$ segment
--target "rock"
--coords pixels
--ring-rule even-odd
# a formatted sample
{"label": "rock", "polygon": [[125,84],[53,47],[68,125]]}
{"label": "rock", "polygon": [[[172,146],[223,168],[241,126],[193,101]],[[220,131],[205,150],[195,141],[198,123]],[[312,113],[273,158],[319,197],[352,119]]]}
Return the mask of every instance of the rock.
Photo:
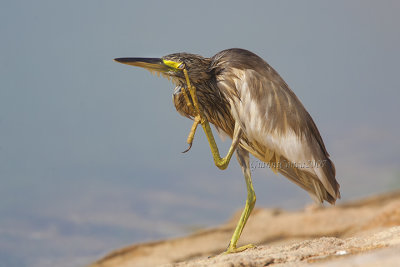
{"label": "rock", "polygon": [[[304,266],[312,263],[316,266],[399,266],[400,258],[400,206],[400,192],[391,193],[331,207],[292,212],[273,209],[258,209],[254,211],[245,228],[239,246],[250,242],[259,246],[240,253],[227,255],[220,255],[225,249],[238,219],[239,213],[226,224],[216,228],[200,231],[189,236],[175,239],[134,245],[115,251],[90,266],[99,267],[158,266],[156,265],[173,266]],[[210,254],[216,256],[209,258]]]}

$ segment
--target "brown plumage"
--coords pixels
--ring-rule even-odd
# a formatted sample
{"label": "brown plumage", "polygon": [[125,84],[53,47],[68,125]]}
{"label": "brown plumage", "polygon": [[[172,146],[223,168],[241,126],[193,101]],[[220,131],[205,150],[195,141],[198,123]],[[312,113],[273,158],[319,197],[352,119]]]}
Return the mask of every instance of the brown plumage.
{"label": "brown plumage", "polygon": [[[339,186],[335,178],[335,167],[329,156],[319,132],[313,120],[297,97],[277,72],[262,59],[250,51],[239,49],[229,49],[220,52],[211,58],[206,58],[196,55],[182,53],[169,55],[164,58],[172,61],[178,59],[186,64],[191,81],[196,88],[199,102],[208,120],[220,131],[232,138],[235,122],[239,123],[244,133],[241,139],[240,146],[262,161],[278,168],[276,170],[307,191],[318,202],[325,200],[332,204],[340,197]],[[177,76],[173,80],[178,86],[173,96],[174,104],[179,113],[191,119],[194,115],[187,106],[180,87],[187,87],[183,77]]]}
{"label": "brown plumage", "polygon": [[[255,204],[256,199],[251,179],[249,153],[268,164],[274,172],[279,172],[304,189],[319,203],[326,201],[333,204],[340,196],[339,185],[335,177],[335,167],[329,156],[319,132],[313,120],[300,101],[277,72],[262,59],[250,51],[235,48],[222,51],[210,58],[186,53],[179,53],[168,55],[162,58],[119,58],[115,60],[121,63],[142,67],[171,79],[176,86],[173,96],[174,105],[181,115],[195,120],[188,142],[190,148],[193,135],[200,120],[208,139],[214,160],[217,166],[222,169],[227,167],[234,150],[245,178],[248,193],[245,208],[237,225],[226,253],[239,252],[254,246],[250,245],[237,248],[237,242]],[[233,139],[227,157],[221,159],[208,122],[212,123],[218,131]],[[194,90],[189,90],[189,83],[193,85]],[[193,100],[197,97],[198,107]],[[188,102],[185,95],[189,97]]]}

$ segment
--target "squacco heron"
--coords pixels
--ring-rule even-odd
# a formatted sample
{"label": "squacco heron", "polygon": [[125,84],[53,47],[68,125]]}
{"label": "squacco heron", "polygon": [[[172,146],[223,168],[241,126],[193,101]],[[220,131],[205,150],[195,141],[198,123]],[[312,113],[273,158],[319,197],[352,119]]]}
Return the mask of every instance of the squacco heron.
{"label": "squacco heron", "polygon": [[[249,157],[249,153],[261,161],[273,166],[272,171],[280,173],[305,190],[319,203],[326,201],[332,204],[340,197],[339,185],[335,177],[335,167],[330,158],[320,134],[313,120],[298,98],[276,71],[264,60],[252,52],[242,49],[235,48],[222,51],[210,58],[188,53],[177,53],[158,58],[115,58],[116,62],[144,68],[168,78],[176,85],[173,95],[173,102],[178,112],[194,121],[187,140],[190,150],[198,124],[201,125],[207,137],[215,164],[218,168],[223,169],[227,167],[234,152],[242,169],[247,187],[247,199],[244,209],[225,253],[239,252],[254,246],[248,245],[237,248],[237,242],[254,207],[256,198],[252,183]],[[221,157],[209,123],[213,124],[219,132],[233,139],[226,157]]]}

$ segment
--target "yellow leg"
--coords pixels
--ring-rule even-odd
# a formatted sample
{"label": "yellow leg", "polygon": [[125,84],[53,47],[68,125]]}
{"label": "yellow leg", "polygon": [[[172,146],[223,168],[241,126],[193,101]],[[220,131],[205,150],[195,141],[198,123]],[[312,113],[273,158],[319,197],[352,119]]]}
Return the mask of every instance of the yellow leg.
{"label": "yellow leg", "polygon": [[249,161],[249,153],[241,148],[237,148],[237,157],[240,165],[241,165],[243,173],[244,174],[247,188],[247,198],[245,206],[239,221],[236,227],[227,250],[224,254],[234,253],[243,251],[249,248],[256,247],[251,244],[240,247],[237,247],[237,243],[239,238],[248,219],[255,205],[256,197],[252,183],[251,176]]}
{"label": "yellow leg", "polygon": [[217,167],[222,170],[226,169],[234,152],[238,146],[242,132],[238,124],[235,124],[234,136],[233,137],[231,145],[226,156],[223,158],[220,157],[219,150],[215,141],[212,131],[208,122],[209,121],[203,121],[201,124],[206,135],[210,146],[211,152],[213,156],[214,162]]}
{"label": "yellow leg", "polygon": [[[217,146],[210,126],[208,121],[205,117],[203,112],[199,106],[195,87],[191,85],[188,74],[186,69],[183,69],[189,91],[192,98],[194,107],[201,124],[206,135],[208,140],[213,157],[216,166],[221,169],[226,169],[234,152],[238,145],[242,132],[238,124],[235,125],[234,134],[232,142],[227,155],[223,158],[220,156],[218,147]],[[187,138],[191,137],[191,135]]]}
{"label": "yellow leg", "polygon": [[[183,69],[187,84],[188,89],[192,99],[195,113],[196,114],[195,120],[188,138],[189,146],[193,140],[198,123],[200,122],[207,137],[211,150],[215,164],[219,169],[226,169],[235,150],[237,151],[238,160],[244,174],[247,187],[247,193],[248,193],[245,207],[240,219],[236,227],[227,250],[225,253],[231,253],[240,252],[249,248],[254,247],[254,245],[248,245],[237,248],[237,242],[250,215],[254,207],[256,200],[256,198],[252,183],[249,160],[249,153],[240,147],[238,146],[242,133],[240,126],[236,123],[233,135],[232,142],[227,155],[223,158],[221,158],[211,129],[208,121],[205,117],[203,112],[199,106],[195,87],[191,85],[188,74],[186,69]],[[186,94],[188,105],[192,106]]]}
{"label": "yellow leg", "polygon": [[186,91],[185,87],[183,86],[182,85],[181,90],[183,94],[187,105],[189,109],[193,110],[193,107],[191,102]]}
{"label": "yellow leg", "polygon": [[[201,123],[202,117],[197,110],[193,106],[189,98],[185,88],[186,87],[182,86],[182,92],[186,101],[186,103],[189,109],[191,109],[193,114],[197,114],[194,119],[194,122],[192,126],[189,134],[187,140],[188,145],[189,145],[187,149],[181,153],[185,153],[187,152],[191,149],[195,133],[197,129],[198,124]],[[186,69],[184,69],[188,85],[189,90],[189,94],[191,88],[189,78],[188,78]],[[197,97],[196,100],[197,102]]]}
{"label": "yellow leg", "polygon": [[193,141],[198,124],[201,122],[201,118],[198,114],[194,119],[194,122],[191,129],[187,139],[188,146],[189,145],[187,149],[181,153],[185,153],[187,152],[191,149]]}

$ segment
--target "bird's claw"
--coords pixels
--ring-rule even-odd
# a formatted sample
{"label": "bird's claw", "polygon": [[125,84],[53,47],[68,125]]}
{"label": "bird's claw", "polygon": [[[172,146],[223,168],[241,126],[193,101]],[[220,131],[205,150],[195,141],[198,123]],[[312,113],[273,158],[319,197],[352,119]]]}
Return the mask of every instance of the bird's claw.
{"label": "bird's claw", "polygon": [[241,252],[248,249],[253,248],[257,247],[256,246],[252,244],[248,244],[248,245],[243,246],[236,248],[238,247],[233,247],[229,246],[227,250],[228,251],[223,252],[222,255],[226,255],[228,254]]}
{"label": "bird's claw", "polygon": [[188,145],[189,145],[187,149],[181,153],[185,153],[187,152],[191,149],[194,138],[194,137],[197,127],[201,120],[201,118],[200,116],[196,116],[194,119],[194,122],[192,126],[189,134],[187,140]]}
{"label": "bird's claw", "polygon": [[187,149],[181,153],[186,153],[187,152],[191,149],[192,145],[192,143],[187,144],[189,145]]}

